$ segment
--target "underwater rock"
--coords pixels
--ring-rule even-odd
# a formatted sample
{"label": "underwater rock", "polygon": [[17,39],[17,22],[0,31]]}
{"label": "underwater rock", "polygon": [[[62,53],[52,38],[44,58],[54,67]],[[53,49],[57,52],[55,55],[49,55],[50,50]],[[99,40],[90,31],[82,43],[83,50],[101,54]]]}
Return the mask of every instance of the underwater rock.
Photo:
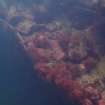
{"label": "underwater rock", "polygon": [[[75,14],[76,18],[78,18],[77,14],[73,11],[74,15],[69,15],[70,16],[72,16],[72,19],[68,19],[71,17],[68,17],[64,18],[64,22],[60,22],[63,20],[63,16],[68,16],[63,14],[61,18],[61,15],[54,18],[55,20],[52,19],[47,21],[46,14],[49,15],[49,10],[43,5],[38,4],[40,5],[35,5],[31,7],[26,8],[26,7],[20,9],[14,6],[12,6],[8,9],[5,22],[4,24],[7,23],[8,27],[17,34],[17,36],[19,39],[20,43],[23,47],[27,54],[32,59],[35,70],[39,73],[41,77],[56,84],[56,86],[60,87],[61,88],[66,92],[68,97],[76,101],[82,105],[104,105],[103,98],[102,89],[98,89],[99,87],[95,85],[96,81],[94,80],[100,80],[101,75],[97,77],[99,71],[96,73],[94,73],[96,65],[100,62],[98,58],[99,54],[97,51],[97,49],[99,53],[99,51],[97,47],[97,41],[95,37],[95,33],[93,29],[96,27],[93,23],[90,23],[94,25],[86,27],[84,28],[86,29],[80,29],[80,30],[73,26],[73,19]],[[85,1],[80,0],[82,3],[90,6],[88,9],[92,9],[90,5],[96,5],[98,1],[91,0]],[[61,8],[65,5],[67,5],[66,1],[62,1],[59,8]],[[71,1],[71,5],[75,6],[79,5],[79,7],[81,3],[75,3]],[[91,33],[89,29],[90,27],[93,33],[91,35]],[[19,21],[14,22],[16,18],[17,21],[19,16],[19,20]],[[60,1],[58,0],[56,5],[58,5]],[[66,25],[62,24],[64,23],[69,23]],[[73,6],[71,10],[73,10],[74,7]],[[78,9],[76,6],[76,10],[78,13],[77,9]],[[63,12],[68,8],[63,7],[66,9]],[[85,11],[80,13],[80,14],[85,12]],[[13,21],[15,25],[12,24]],[[57,8],[60,10],[63,10],[61,9]],[[92,19],[89,20],[93,21]],[[21,16],[22,19],[20,19]],[[88,32],[85,31],[87,30]],[[92,78],[87,78],[90,77]]]}

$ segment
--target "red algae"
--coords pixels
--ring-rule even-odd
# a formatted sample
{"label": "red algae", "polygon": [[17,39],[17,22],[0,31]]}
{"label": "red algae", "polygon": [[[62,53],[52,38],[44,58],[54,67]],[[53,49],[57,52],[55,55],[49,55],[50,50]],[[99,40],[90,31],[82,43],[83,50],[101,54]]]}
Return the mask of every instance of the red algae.
{"label": "red algae", "polygon": [[[61,47],[60,40],[62,43],[63,41],[63,39],[70,39],[71,35],[70,37],[69,35],[68,38],[61,37],[59,42],[59,38],[55,40],[55,39],[48,37],[45,33],[44,35],[39,33],[40,34],[35,36],[37,37],[32,38],[32,39],[27,46],[29,55],[31,55],[33,60],[37,61],[36,62],[34,65],[35,69],[37,69],[37,72],[44,78],[50,81],[53,81],[58,87],[62,88],[66,92],[68,97],[72,98],[73,100],[78,102],[82,105],[100,105],[102,99],[101,97],[101,93],[91,84],[90,84],[87,86],[82,86],[77,79],[77,76],[81,69],[81,66],[79,66],[80,64],[84,65],[84,71],[87,72],[87,70],[91,70],[96,65],[97,61],[94,57],[88,56],[83,60],[78,62],[79,63],[72,62],[72,61],[70,58],[67,62],[66,59],[67,55],[67,51],[63,50],[62,45]],[[74,42],[77,43],[79,44],[80,42],[80,38],[77,37],[73,43],[73,40],[69,42],[73,44],[74,47],[75,45]],[[43,45],[39,47],[36,45],[40,44],[41,42]],[[49,44],[50,47],[45,47],[46,45],[45,43]],[[65,37],[67,37],[68,36],[66,34]],[[60,35],[58,34],[57,34],[58,36]],[[65,34],[67,33],[62,33]],[[75,48],[74,50],[76,51]],[[30,43],[31,41],[31,45]],[[68,47],[68,43],[67,44]]]}

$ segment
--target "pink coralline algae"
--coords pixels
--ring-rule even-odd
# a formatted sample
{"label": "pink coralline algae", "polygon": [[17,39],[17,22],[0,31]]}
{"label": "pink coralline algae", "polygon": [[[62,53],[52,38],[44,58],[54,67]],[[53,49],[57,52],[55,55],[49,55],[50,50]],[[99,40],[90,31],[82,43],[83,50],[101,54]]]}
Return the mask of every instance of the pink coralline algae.
{"label": "pink coralline algae", "polygon": [[[98,60],[88,54],[88,51],[86,50],[87,46],[81,41],[84,40],[80,38],[75,36],[75,38],[72,37],[72,35],[67,35],[67,34],[63,32],[53,33],[55,34],[53,37],[52,33],[39,32],[35,35],[26,37],[26,49],[28,53],[32,58],[33,60],[33,64],[35,61],[34,67],[37,71],[43,78],[53,82],[59,87],[63,89],[67,94],[67,96],[78,102],[82,105],[105,105],[105,104],[101,95],[101,93],[93,84],[89,84],[86,86],[81,85],[77,79],[80,75],[81,77],[81,70],[83,67],[83,72],[91,71],[92,68],[94,68]],[[71,53],[72,51],[74,55],[76,53],[78,57],[78,59],[75,59],[75,55],[74,57]],[[62,46],[62,42],[65,45],[67,46]]]}

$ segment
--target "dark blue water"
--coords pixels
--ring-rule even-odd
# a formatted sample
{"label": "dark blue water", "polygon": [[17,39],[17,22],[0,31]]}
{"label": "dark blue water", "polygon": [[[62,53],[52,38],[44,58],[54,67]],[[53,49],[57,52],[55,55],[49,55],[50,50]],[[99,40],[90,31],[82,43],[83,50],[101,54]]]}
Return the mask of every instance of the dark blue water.
{"label": "dark blue water", "polygon": [[54,86],[54,85],[47,82],[43,80],[38,77],[36,72],[33,70],[32,65],[30,59],[28,59],[25,53],[22,49],[20,45],[18,43],[14,33],[7,31],[1,26],[0,27],[0,105],[72,105],[64,96],[63,92]]}

